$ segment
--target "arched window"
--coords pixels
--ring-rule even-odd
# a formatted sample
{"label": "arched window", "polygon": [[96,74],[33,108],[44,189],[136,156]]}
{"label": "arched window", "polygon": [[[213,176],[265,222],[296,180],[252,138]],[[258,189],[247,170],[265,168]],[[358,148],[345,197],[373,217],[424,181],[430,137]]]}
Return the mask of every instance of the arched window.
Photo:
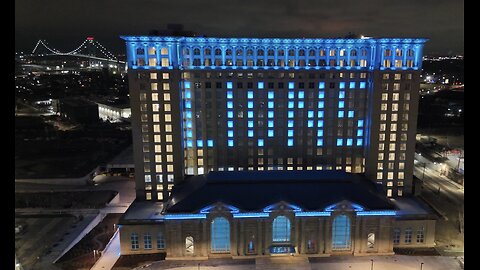
{"label": "arched window", "polygon": [[270,56],[274,56],[274,50],[270,49],[269,49],[267,53],[269,57]]}
{"label": "arched window", "polygon": [[139,54],[144,54],[144,48],[137,48],[136,53]]}
{"label": "arched window", "polygon": [[273,242],[289,242],[290,240],[290,232],[291,228],[290,221],[287,217],[283,216],[279,216],[274,219],[272,227],[272,238]]}
{"label": "arched window", "polygon": [[411,56],[409,57],[414,56],[414,51],[411,49],[410,48],[407,52],[407,56]]}
{"label": "arched window", "polygon": [[291,56],[295,56],[295,51],[292,49],[288,51],[288,55]]}
{"label": "arched window", "polygon": [[302,50],[299,50],[298,54],[299,52],[299,56],[305,56],[305,50],[301,49]]}
{"label": "arched window", "polygon": [[384,52],[384,56],[391,56],[391,50],[389,49],[385,49]]}
{"label": "arched window", "polygon": [[161,55],[168,55],[169,51],[168,53],[168,48],[167,47],[163,47],[162,49],[161,47]]}
{"label": "arched window", "polygon": [[194,254],[194,240],[192,236],[187,236],[185,239],[185,250],[187,254]]}
{"label": "arched window", "polygon": [[248,49],[247,52],[247,56],[252,56],[253,54],[253,50],[252,49]]}
{"label": "arched window", "polygon": [[188,48],[184,48],[183,51],[184,55],[189,55],[190,53],[189,49]]}
{"label": "arched window", "polygon": [[397,48],[396,51],[396,56],[402,56],[402,50]]}
{"label": "arched window", "polygon": [[326,52],[325,49],[321,49],[320,51],[319,49],[319,56],[326,56]]}
{"label": "arched window", "polygon": [[349,219],[346,215],[339,215],[334,219],[332,227],[332,250],[350,250],[351,246],[350,220]]}
{"label": "arched window", "polygon": [[282,49],[278,51],[278,56],[284,56],[284,52],[285,54],[284,49],[283,51]]}
{"label": "arched window", "polygon": [[357,56],[357,51],[353,49],[353,50],[350,51],[350,56]]}
{"label": "arched window", "polygon": [[215,55],[221,55],[222,54],[221,49],[217,48],[216,50],[215,48]]}
{"label": "arched window", "polygon": [[211,55],[211,49],[210,48],[206,48],[204,51],[204,55]]}
{"label": "arched window", "polygon": [[375,234],[373,233],[369,233],[367,237],[367,247],[371,249],[372,248],[374,248],[375,244]]}
{"label": "arched window", "polygon": [[213,219],[211,225],[211,248],[212,252],[230,252],[230,227],[229,223],[227,219],[222,217],[218,217]]}
{"label": "arched window", "polygon": [[236,54],[238,56],[242,56],[243,54],[243,50],[241,49],[237,49]]}
{"label": "arched window", "polygon": [[264,56],[264,51],[262,49],[258,49],[260,50],[257,50],[257,55],[260,56]]}
{"label": "arched window", "polygon": [[194,55],[200,55],[200,49],[196,48],[195,48],[193,52]]}
{"label": "arched window", "polygon": [[309,56],[315,56],[315,50],[311,49],[309,52]]}
{"label": "arched window", "polygon": [[362,51],[362,56],[367,56],[367,51],[368,50],[364,49]]}
{"label": "arched window", "polygon": [[250,253],[254,253],[255,251],[255,245],[253,240],[250,240],[248,243],[247,248],[247,252]]}
{"label": "arched window", "polygon": [[226,51],[226,55],[232,55],[232,50],[231,49],[227,49]]}

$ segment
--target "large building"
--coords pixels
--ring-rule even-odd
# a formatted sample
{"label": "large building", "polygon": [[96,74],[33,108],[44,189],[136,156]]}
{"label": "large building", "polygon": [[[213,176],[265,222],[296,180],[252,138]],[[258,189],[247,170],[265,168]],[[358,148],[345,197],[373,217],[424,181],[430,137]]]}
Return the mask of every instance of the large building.
{"label": "large building", "polygon": [[191,258],[269,256],[273,254],[292,254],[310,256],[328,256],[332,254],[393,254],[393,247],[430,247],[434,245],[435,219],[428,208],[412,198],[413,165],[422,51],[426,39],[260,39],[145,36],[125,36],[127,51],[137,198],[120,221],[121,254],[167,253],[167,258]]}
{"label": "large building", "polygon": [[210,171],[273,170],[341,170],[354,173],[364,173],[369,179],[383,185],[386,197],[399,197],[411,194],[420,72],[424,39],[363,38],[359,39],[281,39],[124,36],[127,48],[136,176],[137,200],[163,201],[167,199],[174,184],[182,180],[185,175],[200,175]]}

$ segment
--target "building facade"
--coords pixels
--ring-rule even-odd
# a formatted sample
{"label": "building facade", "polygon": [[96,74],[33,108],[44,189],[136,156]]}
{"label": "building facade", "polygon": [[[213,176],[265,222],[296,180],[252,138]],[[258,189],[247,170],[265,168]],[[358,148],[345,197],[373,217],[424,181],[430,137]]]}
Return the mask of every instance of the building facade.
{"label": "building facade", "polygon": [[370,180],[382,184],[387,197],[400,197],[411,194],[419,83],[424,39],[388,39],[384,38],[340,39],[283,39],[123,36],[126,43],[133,131],[137,200],[165,201],[169,198],[173,185],[181,182],[185,175],[201,175],[210,171],[315,170],[341,170],[354,173],[364,173]]}

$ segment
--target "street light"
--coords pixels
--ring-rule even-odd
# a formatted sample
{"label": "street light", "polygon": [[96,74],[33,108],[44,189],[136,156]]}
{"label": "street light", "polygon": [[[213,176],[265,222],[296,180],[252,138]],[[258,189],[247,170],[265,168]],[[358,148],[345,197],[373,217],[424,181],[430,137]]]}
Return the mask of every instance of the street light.
{"label": "street light", "polygon": [[421,262],[420,267],[421,265],[420,270],[424,269],[423,268],[423,264],[425,263]]}
{"label": "street light", "polygon": [[373,267],[374,261],[375,260],[371,259],[371,270],[373,270]]}

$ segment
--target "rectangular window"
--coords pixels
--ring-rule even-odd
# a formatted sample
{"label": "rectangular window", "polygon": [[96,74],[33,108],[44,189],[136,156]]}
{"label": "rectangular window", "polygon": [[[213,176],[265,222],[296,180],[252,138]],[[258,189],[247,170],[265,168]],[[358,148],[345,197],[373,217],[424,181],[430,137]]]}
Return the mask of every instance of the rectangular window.
{"label": "rectangular window", "polygon": [[400,229],[396,228],[395,228],[393,232],[393,243],[394,245],[398,245],[400,242],[400,237],[401,233]]}
{"label": "rectangular window", "polygon": [[139,249],[139,245],[138,234],[136,233],[131,233],[131,249],[133,250],[137,250]]}
{"label": "rectangular window", "polygon": [[158,232],[157,237],[157,249],[165,249],[165,238],[163,232]]}
{"label": "rectangular window", "polygon": [[411,244],[412,238],[412,229],[408,228],[405,231],[405,236],[404,243],[407,244]]}
{"label": "rectangular window", "polygon": [[[163,67],[167,67],[169,66],[169,62],[168,58],[162,58],[161,61],[161,66]],[[163,52],[163,49],[162,50]]]}
{"label": "rectangular window", "polygon": [[147,249],[152,249],[152,241],[151,234],[149,233],[145,233],[144,236],[144,248]]}

